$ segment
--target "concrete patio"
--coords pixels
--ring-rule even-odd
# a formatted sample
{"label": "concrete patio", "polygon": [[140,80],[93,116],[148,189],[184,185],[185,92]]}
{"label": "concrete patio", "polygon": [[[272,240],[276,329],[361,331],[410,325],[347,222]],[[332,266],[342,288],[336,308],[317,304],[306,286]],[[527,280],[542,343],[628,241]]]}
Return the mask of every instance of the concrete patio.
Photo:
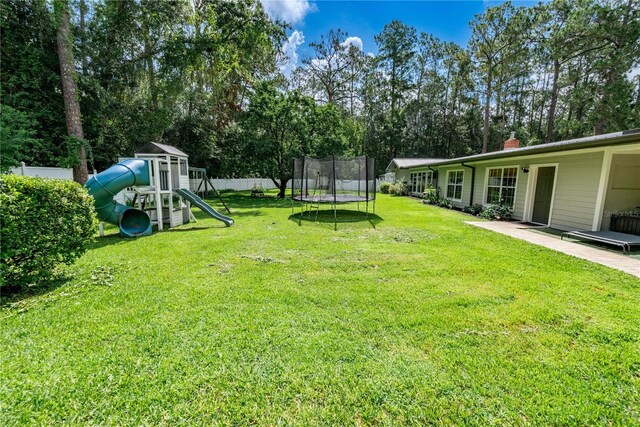
{"label": "concrete patio", "polygon": [[579,258],[583,259],[622,271],[640,278],[640,260],[633,256],[625,255],[615,252],[570,240],[561,240],[559,235],[541,232],[544,228],[529,225],[519,222],[487,221],[464,221],[468,224],[506,235],[515,238],[519,239]]}

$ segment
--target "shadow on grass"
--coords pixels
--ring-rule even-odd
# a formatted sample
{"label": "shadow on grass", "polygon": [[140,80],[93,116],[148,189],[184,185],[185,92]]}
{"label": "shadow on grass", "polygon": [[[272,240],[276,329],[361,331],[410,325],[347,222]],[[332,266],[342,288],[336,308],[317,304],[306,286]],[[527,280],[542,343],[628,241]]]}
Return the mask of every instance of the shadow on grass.
{"label": "shadow on grass", "polygon": [[43,281],[36,285],[26,286],[21,287],[8,285],[0,288],[0,308],[5,308],[29,299],[43,295],[53,291],[69,282],[72,278],[70,274],[65,271],[54,275],[48,279]]}
{"label": "shadow on grass", "polygon": [[[126,237],[121,237],[117,228],[112,228],[109,230],[105,228],[105,233],[109,233],[101,237],[96,235],[94,241],[88,245],[88,250],[102,248],[107,246],[122,245],[133,242],[139,239],[144,239],[150,236]],[[152,236],[159,232],[156,225],[154,225],[152,231]],[[164,231],[168,230],[166,227]]]}
{"label": "shadow on grass", "polygon": [[162,232],[171,233],[175,233],[190,232],[208,230],[222,229],[229,228],[220,222],[220,226],[188,226],[176,228],[166,229]]}
{"label": "shadow on grass", "polygon": [[250,217],[261,216],[265,215],[264,211],[260,209],[251,209],[253,210],[243,211],[242,212],[236,211],[231,211],[234,213],[230,215],[229,216],[233,218],[246,217]]}
{"label": "shadow on grass", "polygon": [[343,209],[337,209],[334,216],[334,210],[321,210],[316,213],[315,211],[309,211],[302,213],[295,213],[289,216],[288,219],[301,225],[306,222],[310,223],[331,224],[329,225],[341,224],[368,223],[375,229],[378,224],[385,220],[377,215],[360,211]]}

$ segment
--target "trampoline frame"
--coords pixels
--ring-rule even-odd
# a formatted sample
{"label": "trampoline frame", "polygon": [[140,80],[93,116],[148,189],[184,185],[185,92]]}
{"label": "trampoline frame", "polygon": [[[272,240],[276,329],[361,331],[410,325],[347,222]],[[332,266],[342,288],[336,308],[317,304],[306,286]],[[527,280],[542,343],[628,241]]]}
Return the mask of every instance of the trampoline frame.
{"label": "trampoline frame", "polygon": [[[301,207],[298,222],[300,226],[305,212],[310,216],[313,208],[315,207],[315,219],[317,219],[321,204],[331,204],[334,215],[334,229],[337,230],[338,217],[337,212],[337,206],[340,204],[357,203],[357,212],[360,212],[360,203],[365,203],[365,218],[368,219],[369,213],[369,202],[372,202],[372,214],[375,214],[375,209],[376,191],[377,185],[375,175],[375,170],[376,162],[374,157],[370,159],[367,155],[359,157],[364,157],[365,171],[365,197],[359,196],[341,195],[337,194],[336,181],[336,156],[334,155],[329,159],[315,159],[305,156],[299,159],[293,159],[292,164],[292,183],[291,187],[292,209],[292,216],[295,212],[295,202],[300,202]],[[309,177],[306,173],[307,160],[327,162],[332,161],[332,194],[316,195],[303,195],[305,186],[301,183],[305,180],[306,186],[306,191],[309,191],[308,181]],[[296,188],[296,162],[301,160],[300,181],[300,195],[296,196],[295,192]],[[369,160],[373,160],[372,167],[372,176],[369,176]],[[373,192],[369,192],[369,182],[373,181]],[[360,184],[358,183],[358,194],[360,191]],[[338,159],[341,160],[349,160],[349,158]],[[354,161],[357,157],[352,157]]]}

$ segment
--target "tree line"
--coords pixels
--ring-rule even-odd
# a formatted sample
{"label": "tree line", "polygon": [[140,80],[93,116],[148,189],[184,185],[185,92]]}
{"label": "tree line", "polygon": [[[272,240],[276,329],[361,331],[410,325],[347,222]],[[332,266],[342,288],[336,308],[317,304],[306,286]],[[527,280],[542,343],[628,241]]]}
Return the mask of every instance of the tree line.
{"label": "tree line", "polygon": [[[377,54],[366,54],[343,30],[335,29],[309,44],[310,53],[288,77],[280,72],[287,24],[268,18],[258,0],[219,1],[81,0],[1,0],[2,119],[3,169],[19,160],[36,165],[69,165],[78,169],[85,162],[99,171],[149,141],[162,141],[187,151],[192,165],[207,167],[213,176],[270,176],[283,189],[291,175],[291,159],[296,156],[367,155],[377,158],[380,173],[393,157],[450,157],[497,150],[511,132],[528,145],[640,127],[640,76],[628,74],[640,64],[640,8],[637,0],[557,0],[532,7],[517,7],[508,2],[488,9],[470,22],[471,37],[466,46],[442,40],[398,21],[389,22],[375,38]],[[77,100],[77,111],[74,117],[73,100]]]}

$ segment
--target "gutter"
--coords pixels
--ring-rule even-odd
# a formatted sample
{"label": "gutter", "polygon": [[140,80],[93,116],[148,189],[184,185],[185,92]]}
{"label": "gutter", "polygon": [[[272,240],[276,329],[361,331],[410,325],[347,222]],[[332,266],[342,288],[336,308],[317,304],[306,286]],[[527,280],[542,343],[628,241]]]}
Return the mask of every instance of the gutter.
{"label": "gutter", "polygon": [[471,190],[469,206],[473,205],[473,200],[475,181],[475,176],[476,168],[473,166],[468,165],[463,162],[461,162],[461,166],[469,168],[472,170],[471,185]]}
{"label": "gutter", "polygon": [[432,163],[434,166],[442,166],[461,163],[467,161],[477,162],[498,159],[559,152],[591,148],[603,148],[613,146],[637,143],[640,142],[640,128],[626,131],[609,134],[593,136],[570,140],[530,146],[521,147],[517,149],[509,150],[504,150],[449,159]]}

